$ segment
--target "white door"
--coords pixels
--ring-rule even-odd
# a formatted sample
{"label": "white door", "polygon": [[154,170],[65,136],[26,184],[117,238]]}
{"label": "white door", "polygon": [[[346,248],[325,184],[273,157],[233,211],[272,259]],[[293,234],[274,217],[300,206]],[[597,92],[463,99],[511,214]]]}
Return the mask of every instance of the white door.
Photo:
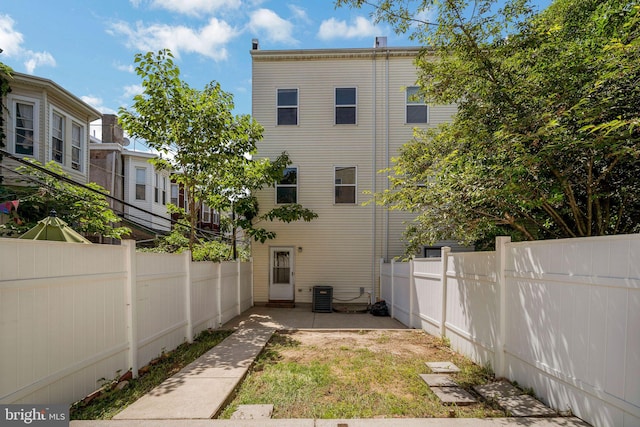
{"label": "white door", "polygon": [[293,248],[274,247],[270,249],[270,272],[269,299],[273,301],[279,300],[294,301],[294,277]]}

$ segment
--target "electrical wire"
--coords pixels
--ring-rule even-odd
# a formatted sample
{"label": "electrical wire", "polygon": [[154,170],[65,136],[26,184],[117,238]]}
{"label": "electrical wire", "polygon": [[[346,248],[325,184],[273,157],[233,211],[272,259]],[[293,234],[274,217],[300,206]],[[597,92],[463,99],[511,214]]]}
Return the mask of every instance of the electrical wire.
{"label": "electrical wire", "polygon": [[[139,207],[120,199],[76,181],[68,177],[49,170],[37,164],[32,163],[18,157],[0,148],[0,154],[25,165],[31,167],[67,183],[98,194],[123,205],[164,221],[168,221],[172,224],[176,224],[190,227],[190,225],[182,221],[166,217]],[[207,230],[196,227],[195,231],[199,233],[203,237],[208,235],[231,242],[232,238],[225,236],[218,231]],[[21,176],[25,177],[33,182],[52,188],[46,184],[29,175],[24,174],[16,170],[0,164],[2,168]],[[133,218],[140,220],[147,221],[148,219],[137,216],[130,213],[125,214],[124,211],[120,217],[131,222],[131,223],[144,229],[151,230],[149,227],[131,220],[127,218],[127,215]],[[157,229],[152,231],[157,234]]]}

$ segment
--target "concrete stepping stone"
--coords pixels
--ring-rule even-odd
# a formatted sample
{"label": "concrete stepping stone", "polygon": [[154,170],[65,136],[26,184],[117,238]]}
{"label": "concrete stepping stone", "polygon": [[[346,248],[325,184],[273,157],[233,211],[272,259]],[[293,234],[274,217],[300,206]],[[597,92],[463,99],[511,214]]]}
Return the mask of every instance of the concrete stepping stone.
{"label": "concrete stepping stone", "polygon": [[455,386],[456,387],[429,387],[434,393],[440,399],[443,404],[454,404],[459,406],[463,406],[470,405],[478,401],[469,393],[463,389],[459,387]]}
{"label": "concrete stepping stone", "polygon": [[251,405],[239,405],[237,410],[232,414],[231,419],[234,420],[243,420],[266,419],[270,419],[272,415],[274,406],[271,404],[255,404]]}
{"label": "concrete stepping stone", "polygon": [[499,406],[509,413],[512,417],[546,417],[557,416],[556,412],[531,396],[527,395],[521,395],[519,396],[501,397],[496,400]]}
{"label": "concrete stepping stone", "polygon": [[521,390],[509,383],[504,381],[497,381],[482,385],[474,386],[473,389],[480,395],[485,399],[490,400],[494,400],[499,398],[517,396],[525,394]]}
{"label": "concrete stepping stone", "polygon": [[442,373],[456,373],[461,370],[454,364],[450,362],[426,362],[426,364],[432,371],[432,372],[437,374]]}
{"label": "concrete stepping stone", "polygon": [[453,381],[449,375],[439,374],[419,374],[420,376],[426,383],[430,387],[456,387],[459,385],[454,381]]}

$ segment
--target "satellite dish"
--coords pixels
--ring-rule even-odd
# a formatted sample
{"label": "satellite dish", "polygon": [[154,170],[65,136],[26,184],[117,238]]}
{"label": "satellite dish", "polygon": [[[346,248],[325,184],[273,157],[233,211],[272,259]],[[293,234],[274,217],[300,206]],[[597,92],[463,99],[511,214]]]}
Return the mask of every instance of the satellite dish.
{"label": "satellite dish", "polygon": [[130,145],[130,140],[127,138],[123,138],[123,142],[122,145],[125,146],[125,147]]}

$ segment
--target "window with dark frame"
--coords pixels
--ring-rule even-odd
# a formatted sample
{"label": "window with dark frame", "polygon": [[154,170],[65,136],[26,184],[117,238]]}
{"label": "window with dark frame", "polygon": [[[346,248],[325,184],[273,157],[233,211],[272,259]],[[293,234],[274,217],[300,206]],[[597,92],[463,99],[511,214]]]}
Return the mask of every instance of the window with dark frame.
{"label": "window with dark frame", "polygon": [[335,167],[334,181],[335,189],[335,204],[356,204],[356,167]]}
{"label": "window with dark frame", "polygon": [[298,125],[298,89],[277,89],[277,125]]}
{"label": "window with dark frame", "polygon": [[297,167],[289,167],[284,170],[283,178],[276,184],[276,204],[284,204],[297,203],[298,177],[298,171]]}
{"label": "window with dark frame", "polygon": [[356,124],[357,111],[356,90],[355,86],[348,88],[335,88],[335,125],[344,124]]}
{"label": "window with dark frame", "polygon": [[411,124],[428,123],[428,107],[425,102],[424,98],[419,92],[419,87],[416,86],[406,87],[406,123]]}

